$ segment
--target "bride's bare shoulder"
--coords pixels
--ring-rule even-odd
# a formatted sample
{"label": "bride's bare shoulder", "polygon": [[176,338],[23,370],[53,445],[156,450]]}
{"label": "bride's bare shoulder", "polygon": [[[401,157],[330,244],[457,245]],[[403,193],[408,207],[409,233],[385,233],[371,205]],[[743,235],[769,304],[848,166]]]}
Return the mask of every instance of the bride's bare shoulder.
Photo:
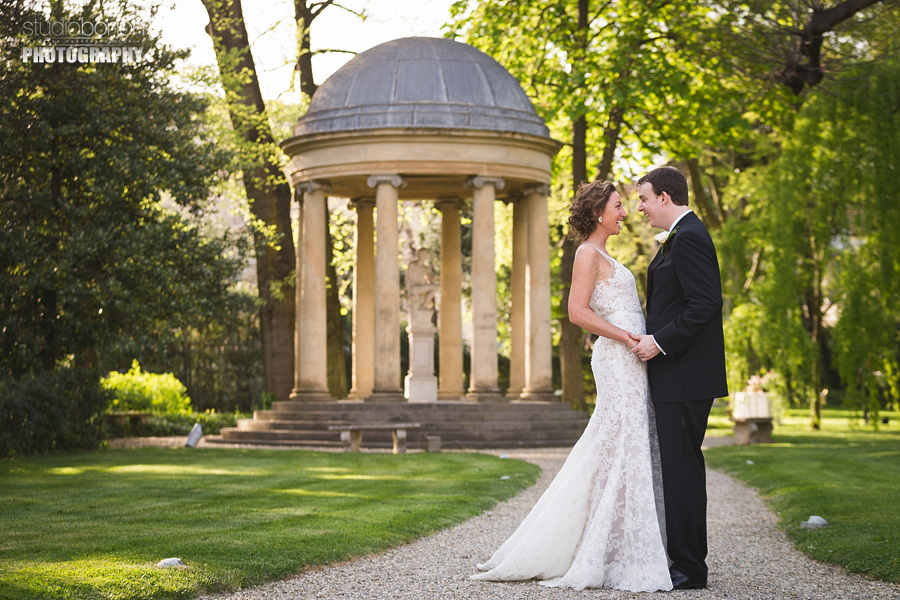
{"label": "bride's bare shoulder", "polygon": [[577,277],[585,277],[598,282],[608,278],[612,269],[612,264],[600,248],[589,243],[582,243],[576,250],[573,267],[573,279]]}

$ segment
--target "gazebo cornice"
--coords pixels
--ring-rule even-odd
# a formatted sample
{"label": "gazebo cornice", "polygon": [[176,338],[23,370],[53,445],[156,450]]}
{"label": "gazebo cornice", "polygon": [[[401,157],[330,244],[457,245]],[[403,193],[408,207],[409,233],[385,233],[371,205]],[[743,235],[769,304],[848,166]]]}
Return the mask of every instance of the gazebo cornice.
{"label": "gazebo cornice", "polygon": [[489,142],[496,143],[501,140],[505,143],[540,150],[552,157],[562,148],[563,143],[548,137],[515,132],[476,130],[470,130],[451,128],[417,127],[413,128],[377,128],[361,130],[315,133],[291,137],[281,142],[280,146],[288,156],[315,149],[320,146],[353,145],[368,142],[403,142],[412,139],[418,142],[447,142],[468,143]]}
{"label": "gazebo cornice", "polygon": [[466,178],[473,175],[504,178],[510,182],[507,191],[513,192],[531,183],[549,183],[551,159],[563,144],[546,137],[514,132],[425,128],[399,128],[320,133],[292,137],[280,145],[293,158],[289,170],[294,184],[312,180],[327,180],[333,187],[335,195],[353,196],[367,193],[366,179],[369,175],[383,173],[398,173],[410,178],[410,185],[400,193],[403,198],[432,198],[442,195],[464,193],[463,186]]}

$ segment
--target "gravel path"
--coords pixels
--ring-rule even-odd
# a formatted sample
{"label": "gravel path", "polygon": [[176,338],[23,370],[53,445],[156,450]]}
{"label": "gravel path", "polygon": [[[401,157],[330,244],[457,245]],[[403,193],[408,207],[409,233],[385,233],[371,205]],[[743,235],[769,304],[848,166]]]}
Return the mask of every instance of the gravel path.
{"label": "gravel path", "polygon": [[[568,453],[568,449],[503,450],[502,453],[538,464],[544,470],[536,485],[491,510],[453,528],[384,553],[347,563],[313,570],[280,582],[230,594],[202,597],[206,600],[474,600],[513,599],[517,600],[620,599],[660,598],[660,594],[632,593],[613,590],[577,591],[545,588],[534,582],[500,583],[467,580],[475,571],[475,563],[484,561],[513,532],[557,472]],[[845,573],[842,569],[815,562],[794,549],[784,533],[777,528],[777,519],[753,490],[717,471],[708,471],[710,584],[706,590],[669,592],[677,598],[757,600],[837,600],[900,599],[900,586]]]}

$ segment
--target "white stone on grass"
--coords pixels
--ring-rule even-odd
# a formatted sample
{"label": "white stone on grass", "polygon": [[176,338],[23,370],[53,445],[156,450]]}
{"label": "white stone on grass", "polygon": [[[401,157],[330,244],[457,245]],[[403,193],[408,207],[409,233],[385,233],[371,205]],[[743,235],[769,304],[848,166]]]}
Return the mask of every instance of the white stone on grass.
{"label": "white stone on grass", "polygon": [[166,558],[155,565],[160,568],[180,567],[185,566],[181,558]]}
{"label": "white stone on grass", "polygon": [[808,529],[815,529],[828,526],[827,522],[824,518],[814,515],[809,517],[808,521],[801,522],[801,527]]}

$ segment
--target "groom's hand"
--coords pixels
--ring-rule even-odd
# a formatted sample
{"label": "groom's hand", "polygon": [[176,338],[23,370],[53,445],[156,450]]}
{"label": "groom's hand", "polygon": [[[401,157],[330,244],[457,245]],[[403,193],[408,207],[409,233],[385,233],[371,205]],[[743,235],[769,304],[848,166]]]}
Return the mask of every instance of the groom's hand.
{"label": "groom's hand", "polygon": [[631,338],[637,342],[637,345],[632,349],[632,353],[636,354],[641,360],[645,362],[653,358],[660,352],[658,347],[651,335],[642,335],[640,336],[631,334]]}

